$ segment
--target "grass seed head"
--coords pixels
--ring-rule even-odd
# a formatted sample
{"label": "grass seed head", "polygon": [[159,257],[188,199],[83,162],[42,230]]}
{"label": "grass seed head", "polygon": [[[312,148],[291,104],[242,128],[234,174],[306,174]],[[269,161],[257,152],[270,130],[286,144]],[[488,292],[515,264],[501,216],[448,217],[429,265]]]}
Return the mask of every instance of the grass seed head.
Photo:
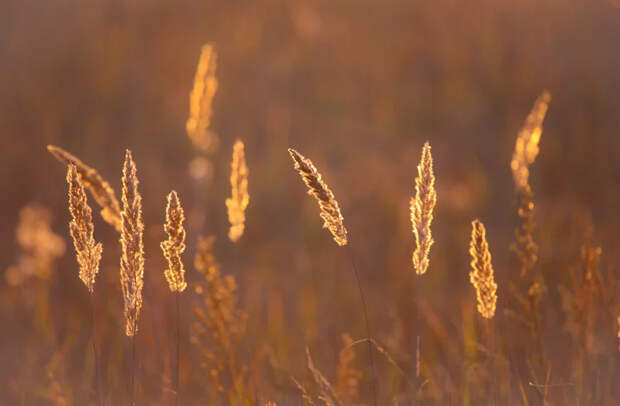
{"label": "grass seed head", "polygon": [[245,211],[249,205],[250,197],[248,191],[248,169],[245,158],[244,145],[242,141],[237,140],[233,148],[230,182],[231,182],[231,197],[225,200],[227,208],[230,225],[228,236],[232,242],[236,242],[240,239],[244,232],[245,226]]}
{"label": "grass seed head", "polygon": [[121,219],[121,245],[122,253],[120,267],[120,276],[124,302],[124,313],[126,321],[126,336],[134,336],[138,330],[138,320],[142,305],[142,296],[144,265],[143,232],[144,228],[142,216],[142,198],[138,191],[137,169],[132,157],[131,151],[127,150],[126,152],[122,178],[122,201],[123,207]]}
{"label": "grass seed head", "polygon": [[318,203],[320,208],[320,216],[324,222],[324,228],[326,228],[331,232],[335,242],[340,246],[345,246],[348,242],[346,230],[338,203],[334,195],[322,178],[321,174],[317,170],[310,159],[306,158],[294,149],[290,148],[288,150],[295,164],[295,168],[308,188],[308,194],[314,196]]}
{"label": "grass seed head", "polygon": [[497,294],[497,285],[494,280],[494,273],[491,261],[491,256],[486,238],[486,232],[483,223],[476,219],[472,223],[472,230],[470,246],[471,262],[470,281],[476,289],[477,303],[477,308],[480,314],[485,318],[489,319],[494,317],[496,308]]}
{"label": "grass seed head", "polygon": [[67,179],[69,187],[69,209],[72,219],[69,224],[78,262],[80,267],[79,276],[88,289],[91,294],[94,290],[95,278],[98,272],[102,253],[102,243],[97,243],[94,239],[94,227],[92,219],[92,211],[88,203],[84,187],[79,176],[75,165],[70,164],[68,168]]}
{"label": "grass seed head", "polygon": [[185,272],[184,266],[181,257],[186,248],[185,243],[186,232],[183,226],[185,218],[183,209],[181,205],[176,191],[171,191],[167,197],[166,218],[164,229],[168,236],[167,240],[163,241],[160,245],[164,255],[168,263],[168,268],[163,272],[172,292],[183,292],[187,286],[184,276]]}
{"label": "grass seed head", "polygon": [[85,164],[79,159],[63,149],[53,145],[48,145],[47,148],[50,153],[61,162],[68,166],[71,165],[75,166],[76,170],[81,182],[85,188],[89,190],[92,196],[102,209],[100,214],[104,220],[111,225],[118,231],[120,231],[121,225],[121,212],[119,203],[114,191],[108,182],[104,180],[96,170]]}
{"label": "grass seed head", "polygon": [[415,237],[416,247],[412,256],[413,267],[418,275],[422,275],[427,271],[429,264],[429,257],[430,249],[434,242],[431,232],[431,223],[433,219],[433,211],[436,204],[437,197],[434,185],[435,181],[433,170],[433,162],[430,144],[426,142],[423,148],[421,160],[417,168],[418,175],[415,181],[415,195],[410,202],[410,209],[413,232]]}

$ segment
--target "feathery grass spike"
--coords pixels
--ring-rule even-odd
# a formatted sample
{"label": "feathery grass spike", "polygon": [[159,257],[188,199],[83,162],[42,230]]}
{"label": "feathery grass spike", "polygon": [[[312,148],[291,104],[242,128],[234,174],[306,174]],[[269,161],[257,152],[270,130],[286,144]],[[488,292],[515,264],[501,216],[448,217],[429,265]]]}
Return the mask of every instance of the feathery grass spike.
{"label": "feathery grass spike", "polygon": [[332,234],[335,241],[339,246],[343,246],[347,245],[347,231],[343,223],[343,220],[337,200],[332,192],[322,179],[320,174],[310,159],[306,158],[294,149],[290,148],[288,150],[295,164],[295,169],[298,171],[308,188],[308,194],[314,196],[318,202],[320,207],[320,216],[324,221],[324,228],[327,228]]}
{"label": "feathery grass spike", "polygon": [[164,273],[166,279],[172,292],[182,292],[187,286],[184,277],[185,271],[183,263],[181,259],[181,254],[186,250],[185,242],[186,232],[182,224],[185,219],[184,212],[177,195],[176,191],[172,191],[167,197],[166,220],[164,229],[168,236],[167,240],[163,241],[160,245],[164,255],[168,263],[168,268]]}
{"label": "feathery grass spike", "polygon": [[431,232],[431,223],[433,219],[433,210],[436,204],[437,197],[434,185],[435,179],[433,172],[433,163],[430,144],[427,141],[424,145],[420,162],[417,168],[418,172],[418,176],[415,180],[415,187],[416,193],[410,202],[411,220],[416,243],[416,247],[412,256],[413,267],[418,275],[422,275],[427,271],[429,264],[429,257],[430,249],[434,242]]}
{"label": "feathery grass spike", "polygon": [[102,254],[102,243],[97,243],[94,239],[94,228],[92,218],[92,211],[88,204],[86,194],[75,165],[70,164],[68,168],[67,179],[69,187],[69,208],[72,218],[69,224],[78,262],[80,266],[79,276],[88,289],[93,294],[96,275],[97,275]]}
{"label": "feathery grass spike", "polygon": [[141,197],[138,191],[138,182],[136,166],[132,158],[131,151],[127,150],[123,169],[122,184],[122,199],[123,209],[121,219],[121,245],[122,253],[120,267],[120,274],[121,284],[124,300],[124,311],[126,322],[126,336],[134,336],[138,330],[138,320],[142,304],[142,296],[144,265],[143,234],[142,206]]}
{"label": "feathery grass spike", "polygon": [[113,189],[100,175],[95,169],[90,167],[68,152],[61,148],[53,145],[48,145],[47,148],[58,160],[68,166],[73,164],[84,187],[88,189],[95,200],[102,209],[101,214],[102,218],[120,232],[121,221],[120,206]]}
{"label": "feathery grass spike", "polygon": [[214,45],[211,42],[203,46],[195,75],[194,84],[190,96],[189,102],[190,108],[189,117],[186,123],[186,129],[188,136],[195,146],[205,151],[209,150],[215,141],[213,134],[208,133],[212,115],[212,102],[218,86],[218,82],[215,75],[216,71],[216,61],[217,57]]}
{"label": "feathery grass spike", "polygon": [[494,280],[494,273],[491,261],[491,256],[486,238],[486,232],[483,223],[476,219],[472,223],[472,232],[469,252],[472,258],[470,275],[470,281],[476,289],[477,301],[477,309],[483,317],[488,319],[493,318],[495,313],[497,297],[497,285]]}
{"label": "feathery grass spike", "polygon": [[231,225],[229,231],[228,235],[231,241],[236,242],[240,239],[244,232],[245,224],[245,211],[249,203],[250,198],[248,192],[248,170],[245,158],[244,145],[242,141],[237,140],[233,148],[230,182],[231,182],[231,197],[225,200],[227,208],[229,221]]}
{"label": "feathery grass spike", "polygon": [[542,127],[551,97],[548,91],[544,91],[536,100],[534,105],[531,111],[527,117],[523,126],[518,133],[511,162],[511,167],[515,184],[518,189],[524,189],[529,183],[529,167],[535,160],[539,152],[538,146],[542,132]]}

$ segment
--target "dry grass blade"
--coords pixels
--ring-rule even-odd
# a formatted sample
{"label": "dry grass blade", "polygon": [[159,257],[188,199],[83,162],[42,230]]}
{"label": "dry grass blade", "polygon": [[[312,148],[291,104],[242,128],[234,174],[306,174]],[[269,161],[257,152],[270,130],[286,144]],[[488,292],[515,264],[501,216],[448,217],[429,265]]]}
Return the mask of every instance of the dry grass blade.
{"label": "dry grass blade", "polygon": [[363,374],[355,367],[354,363],[356,359],[356,354],[352,347],[353,341],[349,334],[343,334],[342,339],[342,344],[343,346],[339,354],[337,369],[337,380],[336,385],[339,395],[345,400],[347,404],[354,404],[359,399],[359,384]]}
{"label": "dry grass blade", "polygon": [[539,153],[539,149],[538,145],[542,134],[542,126],[551,98],[549,92],[544,91],[536,100],[532,109],[527,117],[523,126],[517,136],[511,164],[514,179],[517,189],[521,189],[525,187],[529,184],[529,167],[534,161]]}
{"label": "dry grass blade", "polygon": [[185,220],[184,211],[181,205],[176,191],[171,191],[167,197],[166,220],[164,227],[165,232],[168,236],[167,240],[163,241],[160,245],[164,255],[168,263],[168,268],[163,272],[172,292],[183,292],[187,286],[184,277],[185,271],[183,263],[181,259],[181,254],[186,250],[185,242],[186,232],[183,226],[183,221]]}
{"label": "dry grass blade", "polygon": [[138,320],[142,304],[142,296],[144,265],[143,234],[144,226],[142,218],[142,198],[138,191],[137,169],[132,157],[131,151],[127,150],[123,169],[122,184],[122,197],[123,209],[121,219],[121,245],[122,253],[120,267],[120,274],[121,284],[124,300],[124,311],[126,322],[126,336],[134,336],[138,330]]}
{"label": "dry grass blade", "polygon": [[401,367],[400,367],[386,349],[380,345],[373,339],[364,338],[351,342],[348,346],[343,348],[341,352],[346,350],[361,343],[370,342],[377,352],[384,356],[388,363],[392,365],[399,373],[401,376],[405,376],[405,374]]}
{"label": "dry grass blade", "polygon": [[48,145],[47,148],[58,160],[68,166],[74,165],[81,181],[85,188],[89,190],[95,200],[102,209],[101,214],[102,218],[111,225],[119,232],[121,228],[121,213],[120,206],[113,189],[100,175],[95,169],[90,167],[68,152],[61,148],[53,145]]}
{"label": "dry grass blade", "polygon": [[319,388],[321,393],[322,394],[318,397],[328,405],[343,405],[342,401],[337,393],[333,388],[329,382],[323,375],[314,365],[313,361],[310,354],[309,348],[306,347],[307,366],[312,375],[315,382]]}
{"label": "dry grass blade", "polygon": [[436,204],[437,197],[436,192],[434,187],[435,179],[433,172],[433,162],[430,144],[426,142],[423,148],[421,160],[417,168],[418,172],[418,176],[415,181],[415,185],[416,194],[411,200],[410,204],[411,220],[416,243],[416,247],[412,256],[412,262],[417,275],[422,275],[427,271],[429,264],[429,255],[431,246],[434,243],[431,232],[431,223],[433,219],[433,210]]}
{"label": "dry grass blade", "polygon": [[302,395],[302,400],[306,401],[310,406],[316,406],[316,404],[305,387],[298,381],[293,377],[291,377],[291,378],[295,385],[300,391]]}
{"label": "dry grass blade", "polygon": [[245,211],[249,203],[250,197],[248,191],[248,169],[245,158],[244,145],[242,141],[237,140],[234,145],[233,150],[230,181],[231,183],[231,197],[225,200],[228,212],[228,218],[231,225],[228,236],[232,242],[236,242],[240,239],[244,232],[245,224]]}
{"label": "dry grass blade", "polygon": [[189,117],[186,123],[186,130],[189,138],[196,147],[204,151],[208,151],[214,147],[217,143],[217,139],[214,134],[209,131],[213,111],[212,106],[213,99],[218,87],[218,82],[215,75],[216,71],[216,63],[217,57],[214,45],[211,42],[203,46],[195,75],[194,84],[190,94],[189,103],[190,108]]}
{"label": "dry grass blade", "polygon": [[75,165],[69,165],[67,176],[67,181],[69,185],[69,208],[72,218],[69,225],[71,234],[76,252],[77,259],[80,266],[79,277],[86,286],[91,294],[94,290],[95,278],[98,272],[102,253],[102,243],[97,243],[94,239],[94,228],[92,218],[92,212],[87,200],[85,191],[76,169]]}
{"label": "dry grass blade", "polygon": [[494,280],[494,273],[491,261],[491,256],[486,238],[486,232],[483,223],[476,219],[472,223],[472,232],[469,252],[472,258],[471,265],[470,280],[476,290],[478,306],[477,307],[479,312],[483,317],[488,319],[493,318],[495,313],[497,297],[497,285]]}
{"label": "dry grass blade", "polygon": [[321,175],[317,170],[310,159],[306,158],[294,149],[290,148],[288,150],[295,164],[295,168],[299,173],[308,188],[308,194],[314,196],[318,202],[320,207],[320,215],[324,222],[324,228],[327,228],[332,234],[335,242],[340,246],[344,246],[348,244],[347,235],[347,231],[343,223],[343,218],[337,200],[332,192],[322,179]]}

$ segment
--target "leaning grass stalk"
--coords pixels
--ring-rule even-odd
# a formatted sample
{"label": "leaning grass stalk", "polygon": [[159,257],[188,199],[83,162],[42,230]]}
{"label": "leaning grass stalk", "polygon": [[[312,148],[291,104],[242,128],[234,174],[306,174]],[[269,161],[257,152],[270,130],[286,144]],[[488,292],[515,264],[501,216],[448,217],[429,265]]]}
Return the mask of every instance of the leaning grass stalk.
{"label": "leaning grass stalk", "polygon": [[95,200],[101,208],[101,215],[104,220],[111,225],[118,231],[120,231],[121,225],[121,213],[120,206],[114,191],[108,182],[104,180],[98,172],[93,168],[85,164],[79,159],[63,149],[49,144],[46,148],[53,154],[55,158],[69,167],[74,166],[79,176],[79,180],[83,183],[84,187],[89,190]]}
{"label": "leaning grass stalk", "polygon": [[368,341],[368,349],[369,361],[371,368],[372,377],[371,378],[371,387],[375,406],[377,405],[377,388],[376,386],[377,378],[372,347],[372,340],[370,324],[368,316],[366,301],[355,259],[353,250],[349,241],[348,249],[352,266],[356,280],[362,305],[366,329],[366,333]]}
{"label": "leaning grass stalk", "polygon": [[352,249],[347,236],[347,231],[344,225],[343,219],[338,202],[330,188],[323,180],[321,175],[310,159],[306,158],[294,149],[289,148],[288,151],[294,163],[295,168],[308,188],[308,194],[314,197],[319,205],[320,211],[320,216],[324,222],[323,227],[329,230],[335,242],[340,246],[348,246],[351,261],[360,293],[369,344],[369,360],[372,373],[372,387],[374,404],[377,405],[376,375],[372,350],[370,328],[366,303]]}

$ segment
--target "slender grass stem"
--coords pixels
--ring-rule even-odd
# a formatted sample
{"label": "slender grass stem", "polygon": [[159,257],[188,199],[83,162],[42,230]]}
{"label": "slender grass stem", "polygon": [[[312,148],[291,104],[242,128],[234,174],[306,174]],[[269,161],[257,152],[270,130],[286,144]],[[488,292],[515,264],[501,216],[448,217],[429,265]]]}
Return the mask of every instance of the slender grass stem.
{"label": "slender grass stem", "polygon": [[179,300],[180,293],[176,291],[175,295],[176,307],[176,364],[175,362],[176,367],[174,379],[175,401],[175,405],[178,406],[179,402],[179,391],[180,387],[179,383],[180,367],[180,298]]}
{"label": "slender grass stem", "polygon": [[377,406],[378,404],[376,383],[377,379],[371,340],[371,330],[368,315],[366,301],[359,275],[351,243],[349,242],[347,246],[350,256],[351,263],[353,268],[358,287],[363,309],[364,316],[368,341],[369,362],[370,364],[372,375],[371,383],[374,405]]}
{"label": "slender grass stem", "polygon": [[485,324],[487,332],[487,344],[489,353],[488,360],[488,368],[492,377],[491,394],[492,398],[494,402],[494,406],[497,406],[498,396],[497,370],[496,366],[495,343],[495,331],[494,326],[493,319],[485,318]]}
{"label": "slender grass stem", "polygon": [[414,277],[413,289],[414,293],[413,306],[414,304],[414,315],[415,319],[414,324],[416,332],[413,352],[414,356],[413,375],[413,389],[412,406],[417,406],[418,388],[420,384],[421,366],[421,322],[420,311],[419,294],[420,290],[418,286],[421,282],[420,276],[416,274]]}
{"label": "slender grass stem", "polygon": [[103,406],[102,390],[101,379],[101,374],[99,368],[99,364],[98,353],[96,343],[96,335],[95,312],[95,306],[94,293],[90,293],[90,303],[91,333],[92,347],[94,360],[95,386],[95,390],[99,405]]}
{"label": "slender grass stem", "polygon": [[131,338],[131,361],[130,384],[130,405],[135,406],[135,361],[136,345],[135,340],[136,342],[136,338],[135,327],[134,329],[134,333]]}

